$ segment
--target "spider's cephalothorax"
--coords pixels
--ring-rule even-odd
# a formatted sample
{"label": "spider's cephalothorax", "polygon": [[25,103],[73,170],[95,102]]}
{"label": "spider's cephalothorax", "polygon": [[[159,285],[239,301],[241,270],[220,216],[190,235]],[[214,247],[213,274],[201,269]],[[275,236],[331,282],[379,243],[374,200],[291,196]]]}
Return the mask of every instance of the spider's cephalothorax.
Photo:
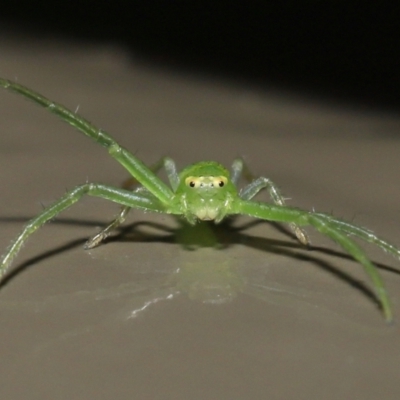
{"label": "spider's cephalothorax", "polygon": [[[277,187],[270,179],[263,177],[253,179],[242,160],[238,159],[233,162],[230,174],[223,166],[215,162],[201,162],[187,167],[179,175],[172,159],[165,157],[160,162],[149,168],[133,154],[118,144],[110,135],[96,127],[76,113],[15,82],[0,78],[0,86],[28,98],[56,115],[107,149],[110,155],[126,169],[132,177],[131,181],[140,184],[136,188],[129,185],[122,188],[93,183],[85,183],[71,190],[31,220],[11,244],[0,261],[0,278],[5,275],[11,263],[29,236],[44,224],[75,203],[84,195],[99,197],[123,205],[121,212],[107,227],[86,242],[85,248],[89,249],[97,246],[117,227],[124,221],[129,210],[133,208],[162,213],[181,215],[193,224],[198,220],[210,220],[218,223],[226,216],[239,214],[270,221],[286,223],[300,242],[305,245],[309,244],[307,234],[303,231],[303,226],[311,226],[334,241],[360,263],[371,280],[386,320],[392,321],[392,312],[388,295],[384,284],[376,267],[352,237],[371,243],[399,258],[400,249],[381,239],[371,231],[353,224],[338,219],[328,214],[307,211],[286,206],[284,198]],[[273,203],[252,200],[264,188],[269,194]],[[156,174],[163,166],[166,171],[170,186],[161,180]],[[251,181],[239,191],[236,187],[241,176]]]}
{"label": "spider's cephalothorax", "polygon": [[198,220],[212,220],[218,223],[228,214],[232,212],[232,202],[237,195],[237,191],[235,186],[230,179],[228,170],[216,162],[211,161],[207,162],[201,162],[184,169],[179,175],[180,181],[175,193],[173,204],[179,208],[189,222],[194,223]]}

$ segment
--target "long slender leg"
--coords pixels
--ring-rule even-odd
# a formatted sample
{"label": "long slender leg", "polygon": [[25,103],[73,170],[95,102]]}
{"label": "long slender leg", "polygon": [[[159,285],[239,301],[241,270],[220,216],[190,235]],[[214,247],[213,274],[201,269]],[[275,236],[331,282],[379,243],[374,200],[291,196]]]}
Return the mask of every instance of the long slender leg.
{"label": "long slender leg", "polygon": [[[334,219],[329,221],[336,228],[344,232],[349,235],[353,235],[362,239],[368,242],[376,245],[385,251],[389,253],[398,258],[400,258],[400,250],[395,246],[383,240],[376,236],[372,231],[365,228],[360,227],[341,220]],[[317,214],[324,218],[330,218],[323,214]]]}
{"label": "long slender leg", "polygon": [[126,149],[122,148],[109,134],[101,130],[79,115],[69,110],[63,106],[52,101],[30,89],[14,82],[0,78],[0,87],[19,94],[32,101],[56,115],[66,122],[74,127],[82,133],[91,138],[104,147],[108,149],[109,154],[128,170],[132,176],[158,198],[163,203],[167,204],[173,193],[169,187],[164,182],[151,172],[149,168]]}
{"label": "long slender leg", "polygon": [[111,222],[103,229],[99,232],[87,240],[83,247],[86,250],[92,249],[100,245],[111,233],[115,229],[122,224],[125,220],[127,215],[132,208],[128,206],[123,206],[120,212],[115,219]]}
{"label": "long slender leg", "polygon": [[[107,226],[95,235],[87,240],[84,246],[85,250],[92,249],[100,245],[111,233],[115,229],[123,223],[131,209],[129,206],[123,206],[120,212],[114,220],[110,222]],[[161,168],[164,167],[173,190],[175,191],[179,183],[179,176],[174,162],[171,158],[165,157],[150,167],[150,170],[154,173],[158,173]],[[131,190],[139,183],[132,177],[124,181],[122,188],[124,189]],[[139,187],[134,192],[136,193],[143,189],[143,187]]]}
{"label": "long slender leg", "polygon": [[151,193],[136,193],[104,185],[87,183],[83,185],[79,186],[68,192],[60,199],[48,207],[40,214],[31,220],[13,242],[1,260],[0,265],[0,278],[5,274],[12,261],[30,235],[48,221],[53,218],[61,212],[74,204],[84,195],[94,196],[103,198],[129,207],[133,207],[145,210],[160,212],[165,212],[165,207]]}
{"label": "long slender leg", "polygon": [[[232,180],[236,185],[242,173],[247,180],[252,182],[240,190],[239,196],[245,200],[250,200],[263,189],[267,189],[268,193],[275,204],[283,206],[285,205],[285,201],[278,188],[271,180],[264,177],[260,177],[255,179],[242,159],[236,159],[232,166]],[[289,223],[288,225],[299,241],[301,243],[306,246],[309,245],[309,240],[306,232],[294,223]]]}
{"label": "long slender leg", "polygon": [[272,221],[295,223],[300,226],[310,225],[336,242],[355,259],[362,264],[366,273],[372,281],[377,296],[381,304],[386,321],[392,321],[392,312],[389,299],[383,282],[376,267],[369,259],[366,254],[348,235],[353,235],[368,242],[375,244],[384,250],[389,252],[396,257],[400,257],[400,250],[379,238],[370,231],[338,220],[328,214],[314,213],[288,207],[276,206],[265,203],[246,201],[239,201],[235,211],[239,213],[255,217]]}

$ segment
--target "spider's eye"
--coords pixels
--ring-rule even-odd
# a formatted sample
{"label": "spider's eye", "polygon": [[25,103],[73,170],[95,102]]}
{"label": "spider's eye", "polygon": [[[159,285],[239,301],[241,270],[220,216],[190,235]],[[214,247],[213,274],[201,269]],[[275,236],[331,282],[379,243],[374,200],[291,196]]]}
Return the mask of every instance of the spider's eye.
{"label": "spider's eye", "polygon": [[185,183],[188,187],[193,188],[198,188],[200,185],[199,178],[197,177],[190,176],[185,179]]}
{"label": "spider's eye", "polygon": [[215,186],[217,186],[221,188],[225,186],[226,185],[228,181],[227,177],[223,176],[219,176],[214,179],[216,179],[215,182]]}
{"label": "spider's eye", "polygon": [[193,188],[220,188],[224,187],[227,183],[228,181],[226,177],[224,176],[216,176],[218,177],[210,176],[190,176],[185,179],[185,183],[188,187]]}

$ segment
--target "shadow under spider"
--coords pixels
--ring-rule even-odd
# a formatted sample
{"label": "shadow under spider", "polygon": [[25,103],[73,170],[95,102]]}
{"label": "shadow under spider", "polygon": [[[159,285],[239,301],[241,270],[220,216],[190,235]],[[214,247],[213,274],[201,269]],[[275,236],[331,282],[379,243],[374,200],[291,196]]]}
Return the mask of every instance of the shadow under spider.
{"label": "shadow under spider", "polygon": [[[340,269],[332,263],[318,257],[314,252],[318,252],[327,255],[356,262],[351,256],[343,252],[319,246],[313,246],[305,247],[298,243],[247,234],[245,231],[260,224],[268,224],[288,237],[295,241],[293,234],[280,224],[257,220],[247,222],[239,226],[233,226],[232,222],[237,219],[233,217],[225,220],[217,225],[212,222],[203,222],[193,226],[178,218],[179,226],[172,228],[160,223],[142,221],[138,221],[116,229],[115,234],[107,238],[103,244],[114,242],[144,243],[155,242],[169,244],[180,244],[183,249],[193,251],[199,247],[215,247],[220,250],[237,244],[269,253],[285,256],[297,260],[307,261],[356,288],[380,308],[380,303],[372,290],[365,284]],[[0,284],[0,288],[4,286],[12,279],[31,265],[81,246],[86,242],[87,238],[81,238],[62,245],[31,258],[12,270]],[[79,220],[67,218],[59,218],[51,224],[63,225],[97,227],[103,225],[103,222]],[[16,218],[0,218],[0,223],[25,223],[30,219],[22,217]],[[380,269],[389,271],[393,273],[400,274],[398,270],[379,263],[375,265]],[[199,239],[199,225],[207,226],[206,234],[201,233]],[[208,232],[214,237],[207,238]],[[149,227],[155,232],[149,232]]]}

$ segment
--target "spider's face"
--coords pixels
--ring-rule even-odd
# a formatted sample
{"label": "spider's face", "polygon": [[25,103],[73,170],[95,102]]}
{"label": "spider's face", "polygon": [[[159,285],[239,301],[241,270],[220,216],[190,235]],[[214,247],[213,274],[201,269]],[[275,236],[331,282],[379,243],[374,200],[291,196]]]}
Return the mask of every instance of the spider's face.
{"label": "spider's face", "polygon": [[230,204],[237,193],[236,188],[230,180],[228,171],[218,163],[212,162],[203,163],[199,166],[182,171],[180,177],[181,181],[176,193],[178,199],[183,210],[183,214],[190,220],[212,220],[219,222],[230,210]]}
{"label": "spider's face", "polygon": [[190,176],[185,179],[185,184],[188,189],[184,198],[186,202],[186,208],[200,220],[215,220],[221,213],[221,206],[226,203],[226,191],[224,188],[228,181],[225,176],[200,176],[198,177]]}

